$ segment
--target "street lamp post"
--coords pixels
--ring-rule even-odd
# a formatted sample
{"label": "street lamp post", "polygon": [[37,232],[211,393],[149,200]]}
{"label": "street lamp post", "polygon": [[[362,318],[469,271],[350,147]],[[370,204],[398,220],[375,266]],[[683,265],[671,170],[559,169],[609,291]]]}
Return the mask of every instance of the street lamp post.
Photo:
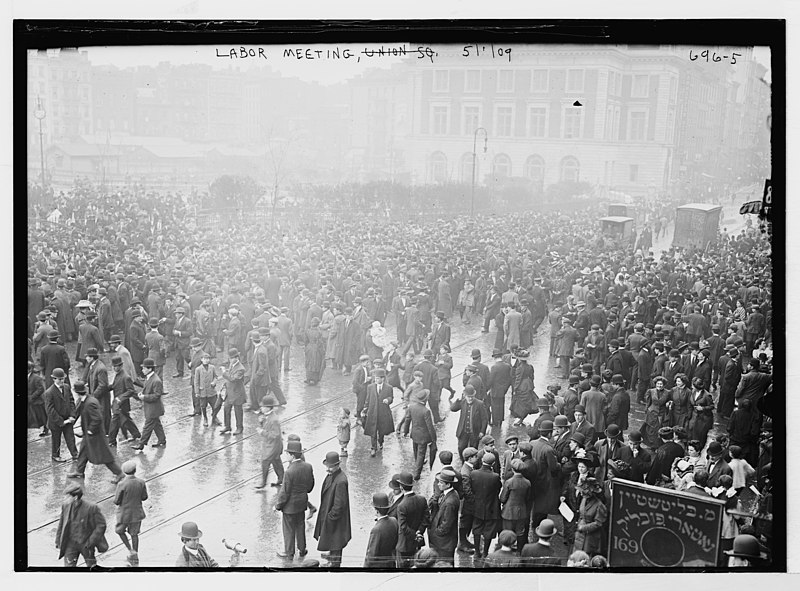
{"label": "street lamp post", "polygon": [[43,133],[42,122],[46,116],[46,112],[39,96],[37,96],[36,107],[34,111],[34,117],[38,120],[39,124],[40,154],[42,191],[44,192],[45,188],[45,168],[43,152]]}
{"label": "street lamp post", "polygon": [[476,171],[476,164],[477,154],[476,150],[477,144],[477,137],[480,131],[483,131],[484,135],[484,143],[483,152],[486,153],[488,145],[488,133],[486,129],[482,127],[478,127],[474,132],[474,136],[472,158],[472,175],[471,198],[471,204],[470,213],[471,217],[474,217],[474,201],[475,197]]}

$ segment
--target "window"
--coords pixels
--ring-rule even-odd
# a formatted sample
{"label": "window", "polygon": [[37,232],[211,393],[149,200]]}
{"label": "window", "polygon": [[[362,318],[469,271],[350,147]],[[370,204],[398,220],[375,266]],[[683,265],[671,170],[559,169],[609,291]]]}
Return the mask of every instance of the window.
{"label": "window", "polygon": [[630,166],[630,170],[629,179],[632,183],[638,181],[639,166],[634,164]]}
{"label": "window", "polygon": [[533,181],[541,186],[544,178],[544,161],[541,156],[533,155],[528,157],[525,163],[524,176]]}
{"label": "window", "polygon": [[560,167],[560,180],[566,182],[578,182],[580,169],[579,161],[574,156],[567,156],[561,160]]}
{"label": "window", "polygon": [[431,128],[433,134],[445,134],[448,132],[449,112],[449,107],[445,106],[432,106],[432,121]]}
{"label": "window", "polygon": [[498,84],[497,88],[498,92],[513,92],[514,88],[514,70],[499,70],[498,75]]}
{"label": "window", "polygon": [[465,92],[480,92],[481,88],[481,70],[467,70],[465,78]]}
{"label": "window", "polygon": [[568,70],[567,73],[566,92],[583,92],[584,88],[584,70]]}
{"label": "window", "polygon": [[621,85],[622,75],[615,71],[609,71],[609,82],[608,84],[609,94],[617,96],[621,95]]}
{"label": "window", "polygon": [[675,77],[670,77],[669,94],[670,100],[674,101],[677,100],[677,81]]}
{"label": "window", "polygon": [[546,124],[547,108],[543,106],[529,106],[528,131],[528,136],[540,138],[545,137],[546,133]]}
{"label": "window", "polygon": [[430,175],[429,180],[433,182],[444,182],[447,177],[447,157],[441,152],[435,152],[430,156],[429,163],[429,173]]}
{"label": "window", "polygon": [[[460,180],[464,183],[471,183],[473,178],[473,153],[466,153],[462,155],[460,163]],[[475,176],[476,182],[479,177],[479,160],[476,156],[475,161]]]}
{"label": "window", "polygon": [[649,93],[649,75],[634,75],[632,83],[631,96],[640,98],[647,97]]}
{"label": "window", "polygon": [[513,123],[513,106],[499,106],[496,108],[495,127],[495,135],[499,137],[509,137],[512,135]]}
{"label": "window", "polygon": [[572,139],[579,138],[581,134],[582,108],[578,107],[566,107],[564,113],[564,132],[563,137],[567,139]]}
{"label": "window", "polygon": [[666,132],[666,142],[670,143],[674,141],[675,124],[675,110],[670,110],[667,115]]}
{"label": "window", "polygon": [[499,154],[493,159],[492,169],[492,173],[495,180],[502,178],[511,176],[511,161],[508,155],[504,154]]}
{"label": "window", "polygon": [[473,106],[463,106],[463,128],[462,133],[466,135],[470,135],[474,133],[476,129],[480,126],[480,106],[475,105]]}
{"label": "window", "polygon": [[545,69],[536,69],[532,71],[532,77],[531,92],[547,92],[549,87],[549,71]]}
{"label": "window", "polygon": [[645,141],[646,121],[646,113],[643,111],[631,111],[629,115],[628,139],[632,141]]}
{"label": "window", "polygon": [[433,92],[448,92],[449,88],[449,70],[434,70],[433,75]]}

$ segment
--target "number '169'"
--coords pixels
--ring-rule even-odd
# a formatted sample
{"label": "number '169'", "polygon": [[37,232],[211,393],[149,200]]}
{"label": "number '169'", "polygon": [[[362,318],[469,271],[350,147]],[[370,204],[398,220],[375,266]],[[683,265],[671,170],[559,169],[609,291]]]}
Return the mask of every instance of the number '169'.
{"label": "number '169'", "polygon": [[618,550],[626,553],[630,553],[634,554],[638,553],[639,549],[639,545],[637,541],[630,539],[622,538],[616,537],[618,538],[614,538],[614,547]]}

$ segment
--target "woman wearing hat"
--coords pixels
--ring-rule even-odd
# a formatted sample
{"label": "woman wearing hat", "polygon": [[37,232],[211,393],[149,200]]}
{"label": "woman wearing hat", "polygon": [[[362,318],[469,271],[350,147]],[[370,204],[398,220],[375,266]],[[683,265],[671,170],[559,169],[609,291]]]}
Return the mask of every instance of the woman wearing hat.
{"label": "woman wearing hat", "polygon": [[576,530],[573,551],[581,550],[592,556],[601,552],[603,530],[608,516],[608,511],[603,501],[603,492],[601,484],[593,477],[587,477],[576,485],[577,491],[580,495],[580,504],[577,516]]}
{"label": "woman wearing hat", "polygon": [[[578,442],[573,439],[570,445],[575,448],[570,460],[571,464],[575,466],[575,470],[567,473],[563,481],[560,497],[560,501],[566,504],[574,513],[578,513],[582,499],[580,488],[585,480],[591,476],[591,472],[596,466],[596,456],[575,444]],[[577,520],[574,516],[572,521],[564,520],[564,542],[570,546],[574,543]],[[573,437],[582,433],[575,433]]]}
{"label": "woman wearing hat", "polygon": [[309,328],[304,332],[305,340],[304,350],[306,379],[304,383],[311,385],[316,385],[321,379],[324,371],[325,363],[326,341],[320,329],[320,319],[312,316]]}
{"label": "woman wearing hat", "polygon": [[674,460],[670,470],[672,484],[675,489],[684,492],[693,481],[693,477],[695,470],[705,469],[705,463],[701,457],[703,447],[698,440],[690,440],[687,445],[687,452],[685,456],[678,458]]}
{"label": "woman wearing hat", "polygon": [[654,449],[660,446],[661,442],[658,434],[658,430],[667,423],[667,403],[670,399],[670,391],[665,388],[667,382],[666,378],[662,376],[658,376],[654,380],[655,387],[647,390],[645,394],[645,418],[641,428],[641,432],[645,443],[648,447]]}
{"label": "woman wearing hat", "polygon": [[187,522],[182,525],[179,534],[184,545],[180,552],[175,565],[176,567],[197,568],[214,568],[220,566],[208,553],[204,547],[199,541],[203,534],[195,522]]}
{"label": "woman wearing hat", "polygon": [[714,420],[713,413],[714,403],[711,394],[706,391],[702,379],[696,378],[692,381],[693,390],[689,400],[691,407],[691,415],[687,425],[689,438],[699,440],[704,447],[707,440],[709,432],[713,426]]}
{"label": "woman wearing hat", "polygon": [[525,350],[518,350],[513,354],[513,358],[517,360],[512,369],[512,396],[510,408],[511,415],[515,420],[512,426],[520,426],[525,418],[532,412],[535,407],[536,396],[534,390],[534,371],[532,366],[527,363],[530,355],[529,351]]}

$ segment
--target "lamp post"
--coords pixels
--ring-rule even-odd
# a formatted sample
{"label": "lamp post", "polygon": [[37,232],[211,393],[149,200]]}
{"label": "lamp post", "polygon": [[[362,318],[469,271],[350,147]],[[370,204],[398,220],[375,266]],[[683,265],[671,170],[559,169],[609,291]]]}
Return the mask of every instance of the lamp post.
{"label": "lamp post", "polygon": [[471,217],[474,217],[474,207],[476,175],[476,164],[477,154],[476,150],[477,144],[477,139],[479,132],[483,131],[484,135],[484,143],[483,152],[486,153],[488,145],[488,133],[486,129],[482,127],[478,127],[474,132],[474,136],[472,158],[472,175],[471,198],[471,204],[470,213]]}
{"label": "lamp post", "polygon": [[40,154],[42,191],[44,192],[45,188],[45,168],[43,152],[43,133],[42,122],[46,116],[46,112],[39,96],[37,96],[36,106],[34,112],[34,117],[38,120],[39,124]]}

